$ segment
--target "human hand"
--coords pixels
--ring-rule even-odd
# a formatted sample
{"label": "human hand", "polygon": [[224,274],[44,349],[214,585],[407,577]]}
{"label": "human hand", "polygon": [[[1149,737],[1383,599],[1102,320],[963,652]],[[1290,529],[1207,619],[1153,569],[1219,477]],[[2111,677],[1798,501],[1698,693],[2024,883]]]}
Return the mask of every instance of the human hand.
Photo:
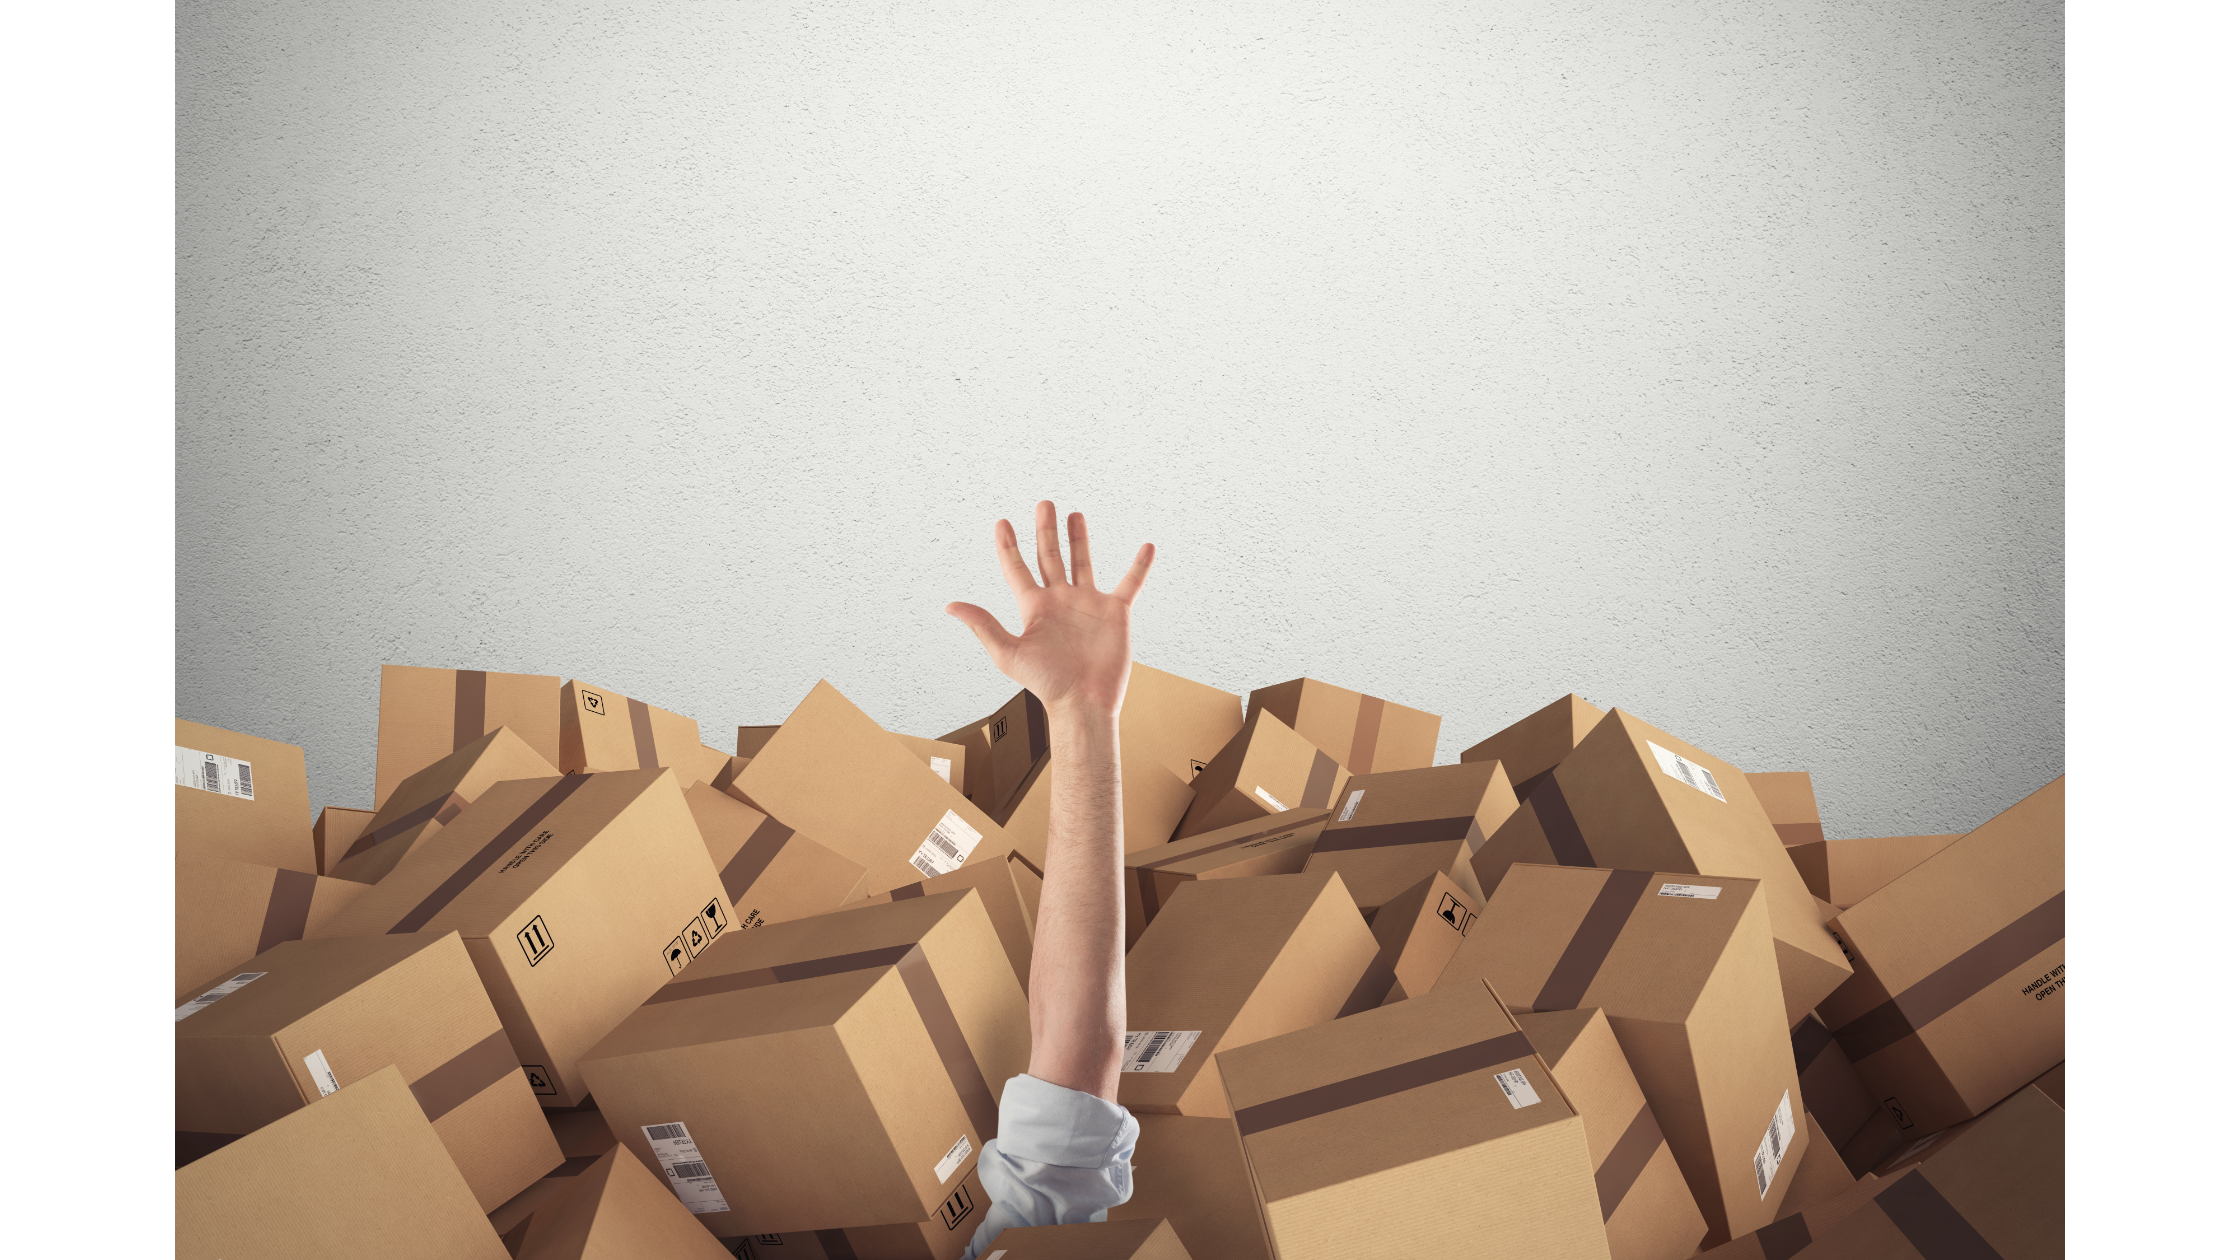
{"label": "human hand", "polygon": [[1040,584],[1026,566],[1009,520],[999,521],[995,529],[999,561],[1017,602],[1023,623],[1021,633],[1012,636],[989,611],[970,603],[952,602],[944,610],[971,628],[1001,672],[1027,689],[1049,709],[1116,715],[1124,695],[1130,664],[1129,611],[1153,561],[1155,548],[1147,543],[1140,548],[1130,568],[1109,594],[1095,589],[1085,519],[1079,512],[1067,518],[1073,576],[1069,581],[1060,557],[1054,505],[1046,499],[1035,506]]}

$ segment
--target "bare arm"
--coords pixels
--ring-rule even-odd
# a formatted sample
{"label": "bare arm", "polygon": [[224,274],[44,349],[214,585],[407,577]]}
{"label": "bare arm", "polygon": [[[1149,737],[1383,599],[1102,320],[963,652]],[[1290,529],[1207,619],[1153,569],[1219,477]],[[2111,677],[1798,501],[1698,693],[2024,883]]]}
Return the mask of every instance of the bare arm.
{"label": "bare arm", "polygon": [[1027,569],[1009,521],[996,525],[999,560],[1021,610],[1022,633],[1011,636],[986,609],[954,602],[946,610],[972,628],[999,669],[1041,699],[1050,717],[1052,792],[1049,841],[1028,989],[1033,1077],[1109,1100],[1116,1099],[1126,1015],[1123,950],[1122,837],[1118,717],[1129,671],[1129,610],[1155,555],[1149,543],[1140,549],[1131,568],[1109,595],[1095,589],[1084,517],[1077,512],[1067,519],[1073,572],[1070,581],[1060,560],[1055,508],[1046,500],[1035,507],[1041,582]]}

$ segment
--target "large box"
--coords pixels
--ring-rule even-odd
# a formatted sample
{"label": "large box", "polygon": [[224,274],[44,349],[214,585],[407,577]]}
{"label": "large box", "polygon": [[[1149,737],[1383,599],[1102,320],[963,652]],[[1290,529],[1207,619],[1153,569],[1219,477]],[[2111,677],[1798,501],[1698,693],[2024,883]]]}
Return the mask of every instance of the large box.
{"label": "large box", "polygon": [[1512,1017],[1481,982],[1473,989],[1449,990],[1224,1051],[1218,1061],[1277,1254],[1285,1260],[1352,1260],[1372,1238],[1376,1254],[1416,1256],[1511,1255],[1547,1260],[1609,1257],[1584,1123]]}
{"label": "large box", "polygon": [[966,749],[966,782],[968,798],[992,817],[1003,817],[1033,771],[1046,760],[1049,750],[1048,713],[1038,698],[1023,688],[994,713],[942,737],[941,742]]}
{"label": "large box", "polygon": [[1124,856],[1125,940],[1131,948],[1176,888],[1194,880],[1300,873],[1330,809],[1293,810],[1244,822],[1176,842],[1130,853]]}
{"label": "large box", "polygon": [[582,1103],[585,1091],[576,1060],[732,924],[731,907],[672,770],[662,768],[496,783],[329,925],[326,935],[347,936],[458,930],[537,1094],[548,1108]]}
{"label": "large box", "polygon": [[1166,1219],[1191,1254],[1204,1260],[1272,1260],[1273,1252],[1235,1121],[1227,1117],[1201,1117],[1145,1113],[1137,1116],[1140,1129],[1133,1165],[1133,1194],[1127,1202],[1108,1210],[1108,1221]]}
{"label": "large box", "polygon": [[377,808],[402,780],[503,725],[509,728],[547,762],[560,765],[561,678],[548,676],[382,665],[374,800]]}
{"label": "large box", "polygon": [[1502,764],[1494,761],[1356,775],[1348,781],[1307,862],[1306,871],[1333,870],[1344,875],[1357,903],[1367,914],[1434,871],[1444,874],[1482,902],[1483,892],[1470,862],[1484,841],[1518,806]]}
{"label": "large box", "polygon": [[628,697],[611,689],[571,678],[562,687],[559,771],[573,773],[670,767],[678,770],[681,787],[697,781],[691,770],[705,761],[710,751],[702,745],[696,720]]}
{"label": "large box", "polygon": [[597,1157],[550,1202],[528,1219],[516,1254],[520,1260],[640,1260],[644,1257],[660,1257],[664,1260],[729,1260],[726,1248],[704,1230],[659,1176],[617,1147]]}
{"label": "large box", "polygon": [[532,1217],[542,1208],[557,1201],[600,1156],[616,1148],[617,1142],[595,1107],[588,1105],[582,1108],[543,1113],[564,1159],[536,1182],[488,1214],[490,1222],[509,1252],[518,1257]]}
{"label": "large box", "polygon": [[1568,694],[1463,751],[1459,759],[1464,762],[1497,760],[1503,762],[1520,800],[1538,787],[1540,780],[1563,760],[1604,716],[1605,712],[1574,694]]}
{"label": "large box", "polygon": [[1844,1217],[1871,1201],[1881,1183],[1870,1175],[1835,1198],[1819,1201],[1794,1212],[1786,1210],[1770,1224],[1697,1254],[1703,1260],[1788,1260],[1806,1250],[1815,1236],[1826,1234]]}
{"label": "large box", "polygon": [[[1135,852],[1166,845],[1194,797],[1194,790],[1175,776],[1149,751],[1137,746],[1129,734],[1120,735],[1121,797],[1124,852]],[[1039,868],[1046,864],[1054,763],[1046,756],[1035,766],[1006,809],[996,815],[1015,849]]]}
{"label": "large box", "polygon": [[1350,774],[1332,757],[1280,721],[1271,713],[1262,709],[1212,759],[1193,782],[1195,794],[1176,834],[1180,840],[1290,810],[1333,807]]}
{"label": "large box", "polygon": [[313,844],[318,873],[325,876],[350,843],[370,825],[375,815],[375,811],[332,806],[323,807],[313,825]]}
{"label": "large box", "polygon": [[1242,699],[1235,694],[1134,661],[1119,717],[1121,731],[1134,745],[1151,751],[1176,777],[1189,784],[1241,728]]}
{"label": "large box", "polygon": [[1523,1014],[1516,1021],[1583,1119],[1605,1234],[1613,1260],[1678,1260],[1695,1254],[1707,1227],[1654,1113],[1603,1012],[1591,1009]]}
{"label": "large box", "polygon": [[990,1202],[974,1161],[958,1186],[928,1220],[914,1224],[895,1224],[785,1233],[769,1233],[722,1240],[732,1256],[744,1258],[767,1257],[771,1260],[959,1260],[986,1217]]}
{"label": "large box", "polygon": [[1428,993],[1483,910],[1483,901],[1443,873],[1435,872],[1385,903],[1370,921],[1371,931],[1388,966],[1393,970],[1394,982],[1382,1004],[1388,1004]]}
{"label": "large box", "polygon": [[821,680],[725,789],[785,824],[806,832],[867,870],[867,888],[883,890],[947,873],[965,864],[982,844],[989,853],[1003,853],[1015,847],[991,816],[927,770],[927,766],[825,681]]}
{"label": "large box", "polygon": [[1339,875],[1305,873],[1191,882],[1178,887],[1126,957],[1128,1056],[1119,1084],[1118,1101],[1132,1111],[1208,1116],[1229,1114],[1212,1062],[1215,1053],[1375,1007],[1391,988],[1392,975]]}
{"label": "large box", "polygon": [[1704,1216],[1712,1243],[1769,1223],[1795,1173],[1795,1148],[1807,1139],[1761,884],[1740,878],[1519,864],[1511,869],[1433,990],[1433,994],[1486,981],[1518,1012],[1602,1008]]}
{"label": "large box", "polygon": [[992,924],[1024,991],[1029,981],[1033,944],[1033,916],[1029,910],[1025,887],[1040,883],[1031,866],[1020,861],[1017,853],[987,855],[949,874],[892,889],[846,904],[874,904],[977,887]]}
{"label": "large box", "polygon": [[1844,1165],[1840,1148],[1813,1114],[1807,1111],[1803,1123],[1810,1139],[1801,1147],[1797,1172],[1777,1212],[1777,1217],[1798,1213],[1810,1206],[1831,1201],[1853,1189],[1859,1180]]}
{"label": "large box", "polygon": [[377,883],[409,852],[438,832],[493,784],[504,780],[555,777],[561,772],[509,729],[501,726],[405,778],[393,789],[368,825],[329,862],[334,875],[368,884]]}
{"label": "large box", "polygon": [[247,862],[315,874],[320,870],[310,831],[310,803],[302,748],[181,719],[175,721],[175,837],[177,853]]}
{"label": "large box", "polygon": [[1961,838],[1960,833],[1930,835],[1820,840],[1792,845],[1787,852],[1814,897],[1840,910],[1849,908]]}
{"label": "large box", "polygon": [[1776,946],[1788,1028],[1850,975],[1850,967],[1743,774],[1727,763],[1619,709],[1612,709],[1480,849],[1474,861],[1481,886],[1491,892],[1513,862],[1700,873],[1750,878],[1760,883]]}
{"label": "large box", "polygon": [[1359,775],[1430,767],[1434,759],[1441,719],[1437,715],[1308,678],[1301,678],[1254,690],[1247,698],[1246,724],[1259,712],[1267,711],[1338,761],[1350,774]]}
{"label": "large box", "polygon": [[[1839,1148],[1849,1142],[1879,1110],[1875,1100],[1869,1096],[1856,1071],[1835,1042],[1831,1032],[1816,1014],[1809,1014],[1790,1031],[1792,1058],[1798,1073],[1803,1104],[1833,1136]],[[1853,1168],[1854,1176],[1864,1169]]]}
{"label": "large box", "polygon": [[721,939],[683,976],[652,998],[585,1056],[584,1073],[611,1126],[633,1154],[667,1173],[680,1197],[718,1237],[925,1222],[956,1191],[981,1148],[996,1135],[997,1100],[1008,1078],[1026,1070],[1030,1049],[1025,997],[975,888],[825,914]]}
{"label": "large box", "polygon": [[1191,1260],[1191,1254],[1184,1246],[1174,1228],[1164,1220],[1108,1221],[1104,1222],[1034,1227],[1014,1227],[1004,1230],[990,1242],[986,1255],[993,1260]]}
{"label": "large box", "polygon": [[1808,771],[1746,773],[1745,778],[1774,827],[1778,839],[1786,848],[1821,841],[1826,837]]}
{"label": "large box", "polygon": [[1868,1089],[1911,1138],[1973,1117],[2064,1059],[2064,778],[2055,780],[1839,915],[1832,925],[1856,964],[1858,975],[1820,1005],[1820,1013]]}
{"label": "large box", "polygon": [[175,991],[181,1004],[200,991],[195,986],[285,941],[316,934],[368,889],[365,884],[247,863],[181,854],[175,864]]}
{"label": "large box", "polygon": [[865,886],[865,867],[705,783],[696,783],[686,791],[686,801],[741,928],[751,928],[827,912],[861,896]]}
{"label": "large box", "polygon": [[231,976],[210,977],[204,994],[179,1009],[175,1019],[175,1129],[189,1133],[246,1134],[391,1065],[398,1070],[486,1213],[528,1187],[563,1159],[460,940],[454,932],[284,942],[250,960]]}
{"label": "large box", "polygon": [[506,1251],[398,1069],[391,1066],[270,1124],[175,1172],[175,1255],[183,1260],[397,1260],[401,1257],[443,1257],[447,1260],[508,1260]]}

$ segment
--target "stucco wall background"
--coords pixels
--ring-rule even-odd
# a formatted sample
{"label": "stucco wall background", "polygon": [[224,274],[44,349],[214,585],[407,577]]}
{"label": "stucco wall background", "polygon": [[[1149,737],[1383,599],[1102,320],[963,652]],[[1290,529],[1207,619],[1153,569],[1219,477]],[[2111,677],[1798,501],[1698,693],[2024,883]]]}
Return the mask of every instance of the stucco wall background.
{"label": "stucco wall background", "polygon": [[961,597],[1009,614],[988,533],[1045,495],[1088,513],[1109,583],[1139,540],[1163,550],[1138,612],[1138,658],[1240,692],[1305,673],[1444,714],[1441,760],[1568,690],[1635,712],[1749,769],[1810,769],[1834,836],[1967,829],[2062,771],[2059,14],[2028,2],[1222,4],[403,3],[186,1],[179,8],[178,714],[305,745],[315,804],[369,805],[381,661],[576,675],[695,716],[718,748],[738,723],[776,722],[822,676],[892,728],[933,736],[991,709],[1012,690],[941,604]]}

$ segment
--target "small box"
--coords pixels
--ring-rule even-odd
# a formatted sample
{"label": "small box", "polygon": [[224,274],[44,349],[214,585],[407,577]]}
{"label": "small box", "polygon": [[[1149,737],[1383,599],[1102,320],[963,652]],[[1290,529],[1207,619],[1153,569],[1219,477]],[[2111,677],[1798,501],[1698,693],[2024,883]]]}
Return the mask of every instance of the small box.
{"label": "small box", "polygon": [[1441,718],[1437,715],[1308,678],[1301,678],[1254,690],[1247,699],[1246,724],[1259,712],[1267,711],[1335,759],[1351,774],[1358,775],[1424,768],[1433,764]]}
{"label": "small box", "polygon": [[1521,800],[1539,786],[1541,779],[1558,765],[1603,717],[1605,712],[1574,694],[1568,694],[1460,753],[1461,762],[1502,761]]}
{"label": "small box", "polygon": [[1484,896],[1471,860],[1488,837],[1518,806],[1501,762],[1493,761],[1356,775],[1347,782],[1306,863],[1306,871],[1334,870],[1343,874],[1363,913],[1370,913],[1433,871],[1443,873],[1481,903]]}
{"label": "small box", "polygon": [[726,1248],[705,1230],[658,1175],[618,1147],[599,1156],[528,1220],[517,1251],[518,1260],[634,1260],[655,1255],[665,1260],[729,1260]]}
{"label": "small box", "polygon": [[1385,903],[1370,921],[1371,932],[1395,980],[1382,1005],[1429,993],[1483,910],[1483,901],[1443,873],[1435,872]]}
{"label": "small box", "polygon": [[1173,843],[1135,851],[1124,856],[1124,887],[1127,945],[1132,948],[1149,922],[1179,886],[1195,880],[1300,873],[1330,811],[1326,808],[1294,810],[1250,820]]}
{"label": "small box", "polygon": [[1849,908],[1961,838],[1960,833],[1809,841],[1791,846],[1787,852],[1814,897],[1839,911]]}
{"label": "small box", "polygon": [[1265,709],[1260,711],[1219,751],[1193,782],[1195,793],[1179,827],[1176,839],[1183,839],[1295,809],[1333,808],[1349,775],[1332,756],[1298,734]]}
{"label": "small box", "polygon": [[1137,1220],[1115,1221],[1109,1219],[1105,1222],[1035,1227],[1014,1227],[1004,1230],[991,1241],[986,1253],[990,1260],[1192,1260],[1173,1227],[1165,1220]]}
{"label": "small box", "polygon": [[374,799],[377,809],[404,779],[504,725],[549,764],[560,765],[561,678],[549,676],[382,665]]}
{"label": "small box", "polygon": [[175,841],[178,854],[238,861],[314,874],[321,868],[305,824],[311,813],[302,748],[181,719],[175,721]]}
{"label": "small box", "polygon": [[1030,774],[1045,761],[1049,750],[1048,714],[1038,698],[1022,688],[994,713],[942,737],[940,742],[966,750],[967,797],[995,819],[1005,815]]}
{"label": "small box", "polygon": [[340,855],[349,845],[373,820],[376,811],[329,806],[322,809],[313,826],[313,844],[318,873],[326,876],[332,863],[340,860]]}
{"label": "small box", "polygon": [[560,758],[555,764],[564,774],[668,767],[678,769],[680,788],[694,783],[693,768],[704,763],[706,755],[696,720],[628,697],[612,689],[572,679],[563,684],[561,702]]}
{"label": "small box", "polygon": [[439,831],[493,784],[504,780],[553,777],[561,773],[508,728],[501,726],[408,776],[393,789],[371,821],[329,864],[334,875],[370,885],[389,873],[404,856]]}
{"label": "small box", "polygon": [[285,941],[316,934],[368,889],[366,885],[297,871],[183,854],[175,862],[175,991],[181,1004],[200,991],[196,986]]}
{"label": "small box", "polygon": [[1133,1165],[1133,1195],[1128,1201],[1109,1210],[1108,1221],[1165,1219],[1195,1257],[1228,1260],[1273,1260],[1272,1248],[1235,1122],[1229,1117],[1201,1117],[1144,1113],[1137,1116],[1140,1129]]}
{"label": "small box", "polygon": [[1808,771],[1787,772],[1750,772],[1745,777],[1773,825],[1778,839],[1786,847],[1824,841],[1826,837]]}
{"label": "small box", "polygon": [[1029,979],[1033,945],[1032,919],[1023,885],[1040,883],[1032,868],[1013,853],[986,856],[949,874],[907,885],[845,903],[847,909],[862,904],[885,903],[970,888],[978,888],[985,908],[1024,991]]}
{"label": "small box", "polygon": [[686,800],[741,929],[825,913],[862,896],[866,870],[859,864],[703,782],[686,791]]}
{"label": "small box", "polygon": [[1133,662],[1119,718],[1122,735],[1138,748],[1145,749],[1188,785],[1241,728],[1242,699],[1236,694],[1137,662]]}

